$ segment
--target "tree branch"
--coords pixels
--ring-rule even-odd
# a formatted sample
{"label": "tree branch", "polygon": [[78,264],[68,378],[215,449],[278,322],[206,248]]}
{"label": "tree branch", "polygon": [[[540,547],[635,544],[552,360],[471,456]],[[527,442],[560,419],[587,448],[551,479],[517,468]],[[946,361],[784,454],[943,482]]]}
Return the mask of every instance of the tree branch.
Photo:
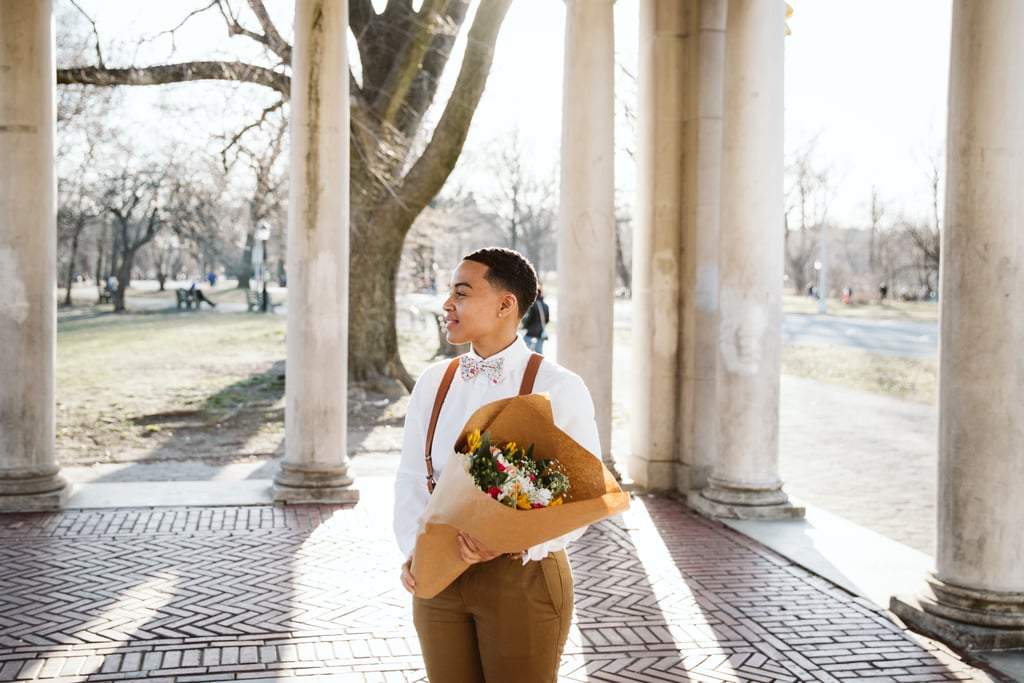
{"label": "tree branch", "polygon": [[470,3],[466,0],[451,0],[445,12],[442,27],[435,32],[430,45],[424,57],[416,80],[405,97],[406,106],[401,110],[395,124],[398,129],[406,132],[417,128],[424,113],[431,105],[441,81],[442,74],[449,61],[459,28],[464,22]]}
{"label": "tree branch", "polygon": [[481,0],[468,36],[466,51],[456,85],[427,147],[409,171],[400,193],[404,205],[401,209],[415,216],[439,192],[461,153],[472,118],[483,92],[492,62],[497,35],[512,0]]}
{"label": "tree branch", "polygon": [[372,2],[372,0],[349,0],[349,25],[358,42],[376,15]]}
{"label": "tree branch", "polygon": [[206,80],[246,82],[268,87],[280,93],[287,99],[290,94],[290,77],[267,68],[240,62],[212,61],[200,61],[175,64],[125,68],[75,67],[57,70],[57,84],[80,84],[106,87],[124,85],[155,85]]}
{"label": "tree branch", "polygon": [[426,53],[432,42],[440,16],[441,10],[448,0],[424,0],[419,12],[413,20],[408,23],[410,34],[401,52],[392,64],[387,77],[377,94],[373,107],[383,122],[393,122],[404,103],[409,89],[415,81]]}
{"label": "tree branch", "polygon": [[281,58],[284,63],[290,64],[292,48],[282,37],[270,17],[262,0],[249,0],[249,6],[263,30],[263,34],[261,42]]}
{"label": "tree branch", "polygon": [[97,62],[100,67],[104,67],[104,62],[101,50],[98,30],[95,22],[78,4],[75,0],[71,0],[71,4],[81,13],[90,24],[92,28],[93,35],[95,39],[95,49],[97,57]]}
{"label": "tree branch", "polygon": [[239,144],[242,137],[251,130],[261,128],[266,121],[269,115],[283,107],[285,101],[282,99],[262,110],[261,114],[257,120],[246,125],[235,133],[221,150],[222,166],[226,171],[231,165],[228,160],[228,154],[232,148]]}

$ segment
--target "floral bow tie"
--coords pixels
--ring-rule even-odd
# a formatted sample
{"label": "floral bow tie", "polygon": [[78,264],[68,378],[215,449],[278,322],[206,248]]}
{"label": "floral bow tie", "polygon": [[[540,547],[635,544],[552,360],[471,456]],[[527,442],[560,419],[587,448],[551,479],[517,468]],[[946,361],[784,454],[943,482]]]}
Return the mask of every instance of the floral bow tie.
{"label": "floral bow tie", "polygon": [[504,376],[504,357],[491,360],[478,360],[465,355],[460,358],[461,376],[464,381],[470,381],[476,378],[477,374],[483,374],[487,376],[491,383],[496,384],[501,381]]}

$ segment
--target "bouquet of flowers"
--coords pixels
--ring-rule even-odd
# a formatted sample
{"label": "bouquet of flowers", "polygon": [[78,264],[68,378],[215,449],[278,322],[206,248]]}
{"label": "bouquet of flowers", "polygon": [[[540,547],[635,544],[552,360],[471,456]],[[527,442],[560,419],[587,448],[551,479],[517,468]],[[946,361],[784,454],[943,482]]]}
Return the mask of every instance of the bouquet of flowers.
{"label": "bouquet of flowers", "polygon": [[499,502],[509,507],[526,510],[563,504],[563,496],[569,487],[569,478],[558,469],[556,461],[534,459],[534,444],[523,450],[513,440],[497,447],[491,443],[489,433],[481,436],[479,429],[475,429],[466,435],[468,450],[464,461],[474,482],[480,489]]}
{"label": "bouquet of flowers", "polygon": [[[417,597],[432,598],[468,568],[459,551],[458,535],[463,531],[479,539],[488,549],[500,553],[518,553],[628,509],[630,500],[601,461],[554,424],[549,397],[545,394],[528,394],[485,404],[470,417],[454,447],[455,455],[443,470],[421,520],[412,565]],[[534,449],[551,460],[534,459]],[[516,443],[533,443],[528,449],[520,449]],[[534,500],[530,501],[529,485],[533,490]],[[502,503],[503,496],[516,504]]]}

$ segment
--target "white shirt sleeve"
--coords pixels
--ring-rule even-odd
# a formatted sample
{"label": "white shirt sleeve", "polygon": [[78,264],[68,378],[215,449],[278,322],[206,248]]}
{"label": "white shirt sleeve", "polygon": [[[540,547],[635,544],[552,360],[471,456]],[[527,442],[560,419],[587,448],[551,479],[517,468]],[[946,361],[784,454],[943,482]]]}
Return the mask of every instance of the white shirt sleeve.
{"label": "white shirt sleeve", "polygon": [[[401,456],[395,482],[393,525],[399,547],[406,557],[412,554],[418,532],[419,519],[429,500],[429,493],[426,486],[425,441],[434,399],[446,365],[442,363],[439,371],[436,366],[429,367],[415,385],[409,399],[404,429]],[[439,471],[434,477],[439,477]]]}

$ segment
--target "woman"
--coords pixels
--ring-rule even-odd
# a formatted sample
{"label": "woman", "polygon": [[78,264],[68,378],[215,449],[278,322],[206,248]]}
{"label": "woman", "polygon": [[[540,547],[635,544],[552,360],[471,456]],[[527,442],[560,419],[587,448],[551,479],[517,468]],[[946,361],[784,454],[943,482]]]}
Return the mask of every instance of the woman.
{"label": "woman", "polygon": [[[459,536],[460,552],[470,568],[433,599],[413,598],[413,614],[429,679],[438,683],[556,682],[560,657],[568,633],[573,607],[572,577],[564,547],[583,534],[583,529],[512,556],[495,554],[466,533]],[[518,394],[532,354],[518,334],[519,323],[533,303],[539,286],[533,266],[519,252],[489,247],[467,254],[452,274],[449,295],[444,305],[447,340],[453,344],[471,344],[441,401],[430,456],[434,478],[439,477],[467,420],[480,406]],[[402,568],[402,584],[411,594],[416,584],[410,570],[420,517],[429,499],[424,446],[448,361],[429,366],[414,387],[408,406],[401,459],[396,479],[394,526],[398,542],[407,559]],[[580,377],[545,358],[537,370],[532,391],[549,393],[555,425],[600,459],[600,447],[591,396]]]}

